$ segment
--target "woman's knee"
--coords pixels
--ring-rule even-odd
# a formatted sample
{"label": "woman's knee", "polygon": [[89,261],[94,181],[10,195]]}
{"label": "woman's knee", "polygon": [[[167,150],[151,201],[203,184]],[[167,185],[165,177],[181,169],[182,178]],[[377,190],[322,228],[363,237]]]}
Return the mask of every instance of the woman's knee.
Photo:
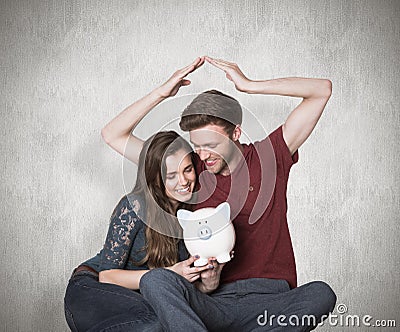
{"label": "woman's knee", "polygon": [[66,290],[64,298],[64,313],[66,321],[69,327],[72,332],[78,332],[74,318],[70,307],[71,305],[71,301],[73,297],[73,292],[71,284],[71,282],[69,282],[69,283]]}

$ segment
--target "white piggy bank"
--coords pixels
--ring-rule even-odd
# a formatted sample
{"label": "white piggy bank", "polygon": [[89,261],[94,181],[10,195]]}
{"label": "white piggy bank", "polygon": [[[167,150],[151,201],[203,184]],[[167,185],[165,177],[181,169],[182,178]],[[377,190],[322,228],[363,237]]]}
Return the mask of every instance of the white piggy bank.
{"label": "white piggy bank", "polygon": [[208,263],[208,257],[215,257],[219,263],[223,263],[228,262],[231,258],[230,253],[234,246],[235,240],[235,233],[233,225],[230,219],[230,205],[225,201],[215,208],[203,208],[193,212],[187,210],[181,209],[177,211],[177,217],[183,229],[183,235],[186,247],[191,255],[198,255],[201,257],[193,263],[196,266],[202,266]]}

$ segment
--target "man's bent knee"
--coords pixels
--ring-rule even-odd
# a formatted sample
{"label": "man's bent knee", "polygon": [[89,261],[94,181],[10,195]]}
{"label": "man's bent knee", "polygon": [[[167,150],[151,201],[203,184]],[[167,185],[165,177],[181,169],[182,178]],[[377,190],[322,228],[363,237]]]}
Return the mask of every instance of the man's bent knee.
{"label": "man's bent knee", "polygon": [[169,287],[178,285],[182,281],[181,279],[182,277],[176,273],[167,269],[161,268],[156,268],[149,271],[142,276],[140,281],[139,286],[141,292],[160,290],[160,288],[165,288],[165,285]]}
{"label": "man's bent knee", "polygon": [[314,281],[309,284],[310,289],[312,293],[313,301],[316,305],[315,308],[323,314],[326,314],[333,311],[337,299],[336,295],[330,286],[326,283],[322,281]]}

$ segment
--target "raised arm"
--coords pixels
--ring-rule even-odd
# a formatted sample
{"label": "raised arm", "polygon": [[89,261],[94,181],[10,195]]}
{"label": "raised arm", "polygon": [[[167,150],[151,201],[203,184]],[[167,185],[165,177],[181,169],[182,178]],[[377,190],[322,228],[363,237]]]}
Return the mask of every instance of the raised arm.
{"label": "raised arm", "polygon": [[131,105],[124,110],[113,119],[102,129],[101,134],[105,142],[113,149],[133,162],[137,164],[143,144],[143,140],[132,134],[132,132],[144,117],[156,106],[168,97],[175,96],[181,86],[186,86],[190,84],[190,80],[186,79],[186,76],[201,66],[205,62],[205,57],[198,57],[189,65],[176,71],[165,83]]}
{"label": "raised arm", "polygon": [[223,60],[219,60],[208,57],[205,59],[211,64],[225,72],[227,78],[233,82],[237,90],[248,93],[289,96],[303,98],[299,105],[290,113],[283,126],[283,135],[286,143],[292,155],[304,142],[305,142],[315,127],[331,95],[332,89],[332,85],[331,81],[326,79],[304,78],[293,77],[258,81],[248,79],[241,71],[237,65]]}

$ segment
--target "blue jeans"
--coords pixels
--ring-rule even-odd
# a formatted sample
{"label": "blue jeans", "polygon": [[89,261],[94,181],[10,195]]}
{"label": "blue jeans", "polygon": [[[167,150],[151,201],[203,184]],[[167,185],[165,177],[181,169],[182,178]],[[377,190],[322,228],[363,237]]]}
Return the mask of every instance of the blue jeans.
{"label": "blue jeans", "polygon": [[[261,278],[253,278],[222,285],[210,295],[201,293],[196,287],[181,276],[167,269],[152,269],[141,278],[140,287],[143,296],[153,307],[164,329],[171,331],[260,331],[310,331],[332,311],[336,302],[336,296],[330,287],[324,282],[314,281],[291,290],[286,280],[280,280]],[[285,316],[287,319],[278,319],[278,316]],[[308,318],[312,315],[315,319]],[[298,316],[299,323],[295,320]]]}
{"label": "blue jeans", "polygon": [[162,331],[161,326],[153,310],[140,293],[117,285],[104,283],[100,283],[96,275],[88,271],[79,271],[69,281],[66,291],[64,302],[65,316],[71,331],[76,332],[86,331],[90,332],[121,331]]}

